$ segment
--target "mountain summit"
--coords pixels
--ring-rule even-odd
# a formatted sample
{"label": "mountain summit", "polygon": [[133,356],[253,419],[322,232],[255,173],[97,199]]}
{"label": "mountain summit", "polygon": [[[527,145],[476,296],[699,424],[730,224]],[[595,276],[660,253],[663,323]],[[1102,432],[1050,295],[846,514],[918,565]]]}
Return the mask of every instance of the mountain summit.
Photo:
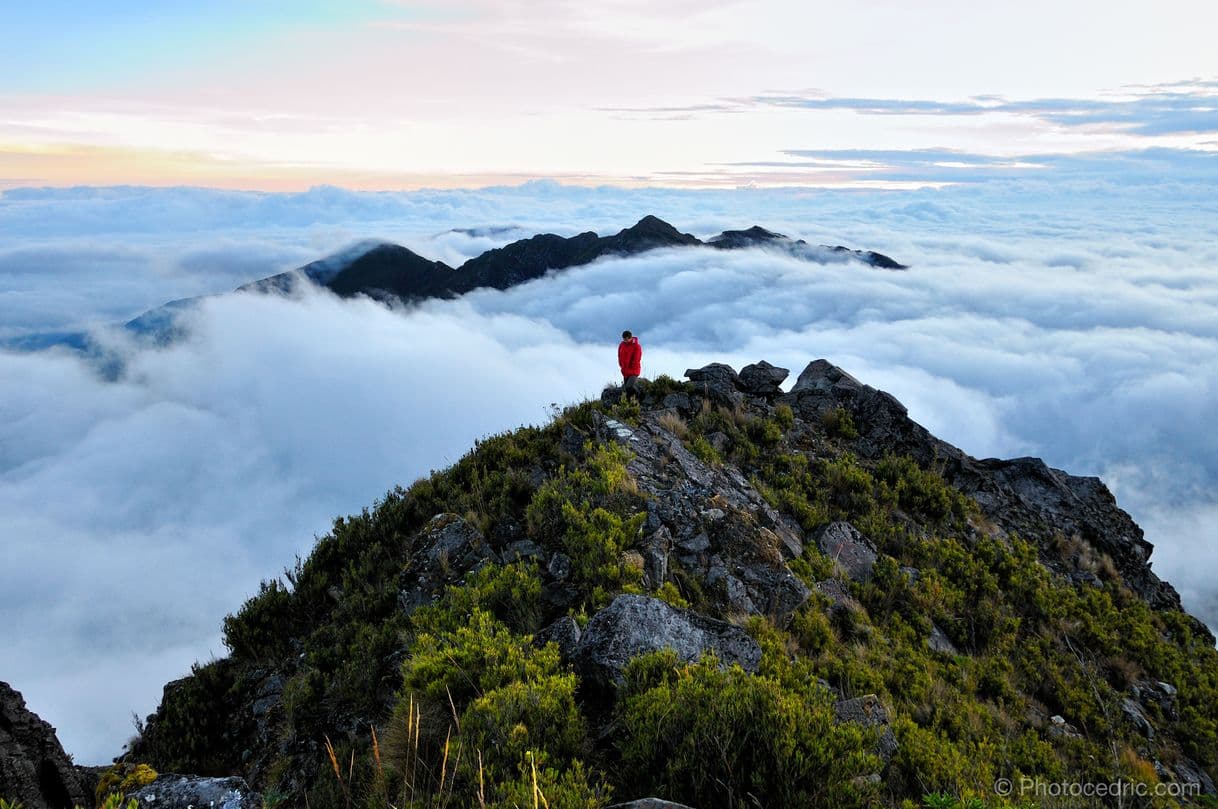
{"label": "mountain summit", "polygon": [[1036,459],[977,459],[928,433],[897,400],[818,359],[784,392],[788,370],[762,362],[738,370],[719,363],[643,384],[637,401],[611,386],[599,400],[570,406],[549,424],[488,438],[458,463],[343,519],[280,581],[272,581],[223,623],[228,655],[171,684],[122,765],[211,776],[237,776],[294,806],[532,805],[604,807],[613,802],[660,798],[693,807],[954,805],[950,796],[977,796],[986,807],[1026,806],[1033,793],[994,794],[997,778],[1020,784],[1111,783],[1170,786],[1172,795],[1211,796],[1218,757],[1218,653],[1208,629],[1181,610],[1178,595],[1149,568],[1150,545],[1101,481],[1053,469]]}

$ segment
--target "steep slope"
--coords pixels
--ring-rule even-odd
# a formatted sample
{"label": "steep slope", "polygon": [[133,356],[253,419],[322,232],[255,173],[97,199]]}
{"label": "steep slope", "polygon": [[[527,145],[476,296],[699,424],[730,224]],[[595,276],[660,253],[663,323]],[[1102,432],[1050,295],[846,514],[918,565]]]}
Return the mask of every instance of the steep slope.
{"label": "steep slope", "polygon": [[915,424],[897,400],[821,360],[809,364],[788,393],[778,389],[788,372],[762,363],[737,371],[719,364],[687,372],[690,382],[656,379],[634,403],[610,388],[600,401],[570,407],[550,425],[486,439],[457,464],[342,520],[283,581],[269,582],[224,624],[229,655],[170,685],[130,757],[163,770],[242,776],[292,805],[529,805],[536,784],[552,806],[595,806],[651,795],[699,806],[897,806],[933,793],[980,798],[987,806],[1017,805],[1034,796],[995,796],[994,780],[1128,784],[1174,790],[1155,806],[1214,793],[1209,774],[1218,764],[1218,654],[1206,627],[1180,610],[1176,592],[1149,570],[1149,544],[1099,480],[1072,476],[1032,459],[976,460]]}

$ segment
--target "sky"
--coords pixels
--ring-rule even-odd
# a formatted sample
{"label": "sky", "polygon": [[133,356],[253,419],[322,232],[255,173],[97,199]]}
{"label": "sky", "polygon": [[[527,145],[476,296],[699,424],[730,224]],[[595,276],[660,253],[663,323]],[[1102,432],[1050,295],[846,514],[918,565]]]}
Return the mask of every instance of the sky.
{"label": "sky", "polygon": [[[1036,455],[1072,473],[1100,475],[1155,543],[1154,567],[1211,626],[1218,626],[1213,526],[1218,518],[1218,94],[1218,5],[1208,2],[733,2],[379,2],[139,3],[0,2],[0,591],[0,677],[21,691],[81,763],[106,762],[157,703],[162,685],[223,651],[220,620],[323,535],[335,516],[358,511],[390,489],[457,460],[480,436],[547,419],[551,406],[594,395],[614,376],[615,336],[628,327],[643,337],[646,374],[765,359],[793,370],[820,356],[896,396],[932,431],[978,457]],[[220,294],[367,239],[388,239],[450,264],[534,232],[615,232],[651,212],[700,237],[756,223],[813,242],[877,250],[912,266],[904,273],[805,263],[764,252],[663,251],[597,263],[512,289],[404,310],[310,292],[293,299]],[[138,346],[110,327],[172,299],[215,294],[187,315],[188,337],[169,347]],[[88,330],[126,362],[117,380],[70,351],[3,348],[41,335]]]}
{"label": "sky", "polygon": [[970,165],[979,154],[1015,173],[1035,170],[1039,157],[1163,149],[1213,152],[1218,146],[1218,54],[1210,40],[1218,25],[1218,6],[1207,0],[1030,0],[1020,3],[764,0],[653,3],[640,0],[459,0],[427,4],[396,0],[217,2],[8,2],[0,4],[0,187],[129,183],[300,191],[321,183],[368,189],[473,187],[543,178],[582,184],[696,187],[814,185],[903,187],[942,180],[927,177],[893,178],[880,155],[895,150],[948,150],[936,163]]}

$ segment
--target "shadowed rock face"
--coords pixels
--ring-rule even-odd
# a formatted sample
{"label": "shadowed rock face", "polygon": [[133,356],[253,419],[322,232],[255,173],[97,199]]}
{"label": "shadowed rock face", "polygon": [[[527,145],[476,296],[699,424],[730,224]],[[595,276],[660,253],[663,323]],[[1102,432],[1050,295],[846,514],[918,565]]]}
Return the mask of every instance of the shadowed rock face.
{"label": "shadowed rock face", "polygon": [[65,753],[56,737],[54,728],[28,709],[21,695],[6,683],[0,682],[0,797],[23,804],[28,809],[70,809],[75,805],[92,805],[92,798],[81,775]]}

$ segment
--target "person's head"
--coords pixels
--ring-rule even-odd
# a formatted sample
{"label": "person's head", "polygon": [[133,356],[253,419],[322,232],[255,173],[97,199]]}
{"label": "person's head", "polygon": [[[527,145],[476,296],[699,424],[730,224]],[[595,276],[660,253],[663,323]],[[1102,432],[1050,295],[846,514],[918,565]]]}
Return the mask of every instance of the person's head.
{"label": "person's head", "polygon": [[622,340],[630,340],[633,336],[631,331],[627,330],[622,332]]}

